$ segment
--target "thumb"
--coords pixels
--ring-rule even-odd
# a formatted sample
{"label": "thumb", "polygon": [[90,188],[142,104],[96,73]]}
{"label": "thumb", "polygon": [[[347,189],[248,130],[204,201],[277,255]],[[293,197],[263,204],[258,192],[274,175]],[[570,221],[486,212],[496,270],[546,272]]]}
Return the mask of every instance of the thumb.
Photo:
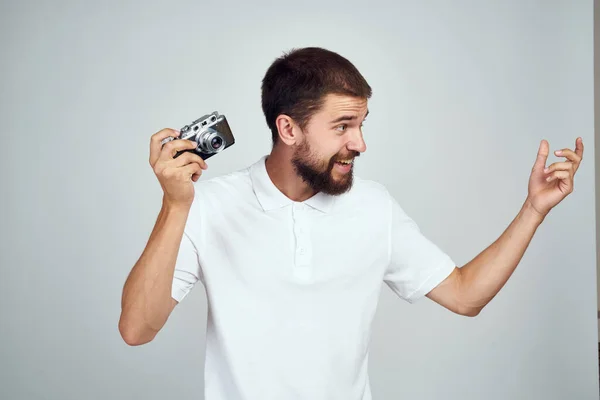
{"label": "thumb", "polygon": [[549,151],[549,145],[547,141],[546,140],[542,140],[539,147],[536,160],[534,165],[533,170],[542,170],[545,168]]}

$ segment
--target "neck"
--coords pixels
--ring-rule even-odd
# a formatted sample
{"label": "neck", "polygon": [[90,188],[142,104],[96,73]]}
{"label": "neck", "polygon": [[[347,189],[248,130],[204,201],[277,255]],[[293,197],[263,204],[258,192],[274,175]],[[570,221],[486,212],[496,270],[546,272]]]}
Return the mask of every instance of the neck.
{"label": "neck", "polygon": [[265,163],[267,172],[272,182],[285,196],[294,201],[301,202],[310,198],[317,193],[307,185],[296,173],[293,165],[291,161],[291,155],[290,151],[286,149],[282,149],[282,146],[275,146],[267,158]]}

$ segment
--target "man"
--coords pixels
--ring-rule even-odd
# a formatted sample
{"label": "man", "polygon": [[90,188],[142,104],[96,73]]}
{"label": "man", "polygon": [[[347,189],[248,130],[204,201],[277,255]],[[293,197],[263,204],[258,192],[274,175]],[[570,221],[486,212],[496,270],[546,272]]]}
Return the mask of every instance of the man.
{"label": "man", "polygon": [[164,325],[171,312],[199,280],[205,286],[209,305],[206,344],[205,395],[207,400],[261,399],[362,400],[371,399],[367,366],[370,329],[383,281],[404,300],[412,303],[425,296],[457,314],[475,317],[503,286],[522,257],[536,229],[551,209],[573,190],[573,177],[582,160],[583,143],[578,137],[575,151],[565,149],[555,154],[567,158],[544,169],[548,154],[548,142],[541,141],[523,208],[500,238],[462,268],[457,268],[448,255],[424,237],[383,185],[353,177],[353,163],[366,148],[361,129],[368,112],[371,88],[354,66],[346,59],[333,52],[318,48],[303,48],[283,55],[270,66],[262,82],[262,105],[273,139],[273,151],[246,169],[195,184],[208,165],[190,151],[174,159],[175,152],[194,147],[193,141],[174,140],[161,147],[161,140],[180,133],[166,128],[151,136],[150,161],[164,192],[162,208],[146,248],[125,282],[119,328],[123,338],[130,346],[150,342]]}

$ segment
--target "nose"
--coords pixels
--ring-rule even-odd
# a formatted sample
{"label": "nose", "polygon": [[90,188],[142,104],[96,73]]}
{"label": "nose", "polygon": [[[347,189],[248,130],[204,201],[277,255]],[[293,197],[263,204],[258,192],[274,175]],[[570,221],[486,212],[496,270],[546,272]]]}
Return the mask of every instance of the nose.
{"label": "nose", "polygon": [[360,153],[362,153],[366,151],[366,144],[363,138],[362,132],[359,130],[352,138],[348,143],[347,148],[351,151],[356,151]]}

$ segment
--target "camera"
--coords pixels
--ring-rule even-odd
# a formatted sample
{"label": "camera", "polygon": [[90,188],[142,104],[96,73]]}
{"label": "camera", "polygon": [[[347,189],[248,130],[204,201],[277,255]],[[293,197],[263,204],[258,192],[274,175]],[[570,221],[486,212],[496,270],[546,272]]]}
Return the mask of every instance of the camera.
{"label": "camera", "polygon": [[205,160],[221,152],[235,143],[235,139],[225,115],[220,115],[216,110],[195,120],[191,123],[181,128],[179,138],[169,137],[165,139],[160,143],[163,145],[172,140],[186,139],[191,140],[196,142],[196,148],[177,152],[175,158],[184,152],[189,151],[198,154],[201,158]]}

